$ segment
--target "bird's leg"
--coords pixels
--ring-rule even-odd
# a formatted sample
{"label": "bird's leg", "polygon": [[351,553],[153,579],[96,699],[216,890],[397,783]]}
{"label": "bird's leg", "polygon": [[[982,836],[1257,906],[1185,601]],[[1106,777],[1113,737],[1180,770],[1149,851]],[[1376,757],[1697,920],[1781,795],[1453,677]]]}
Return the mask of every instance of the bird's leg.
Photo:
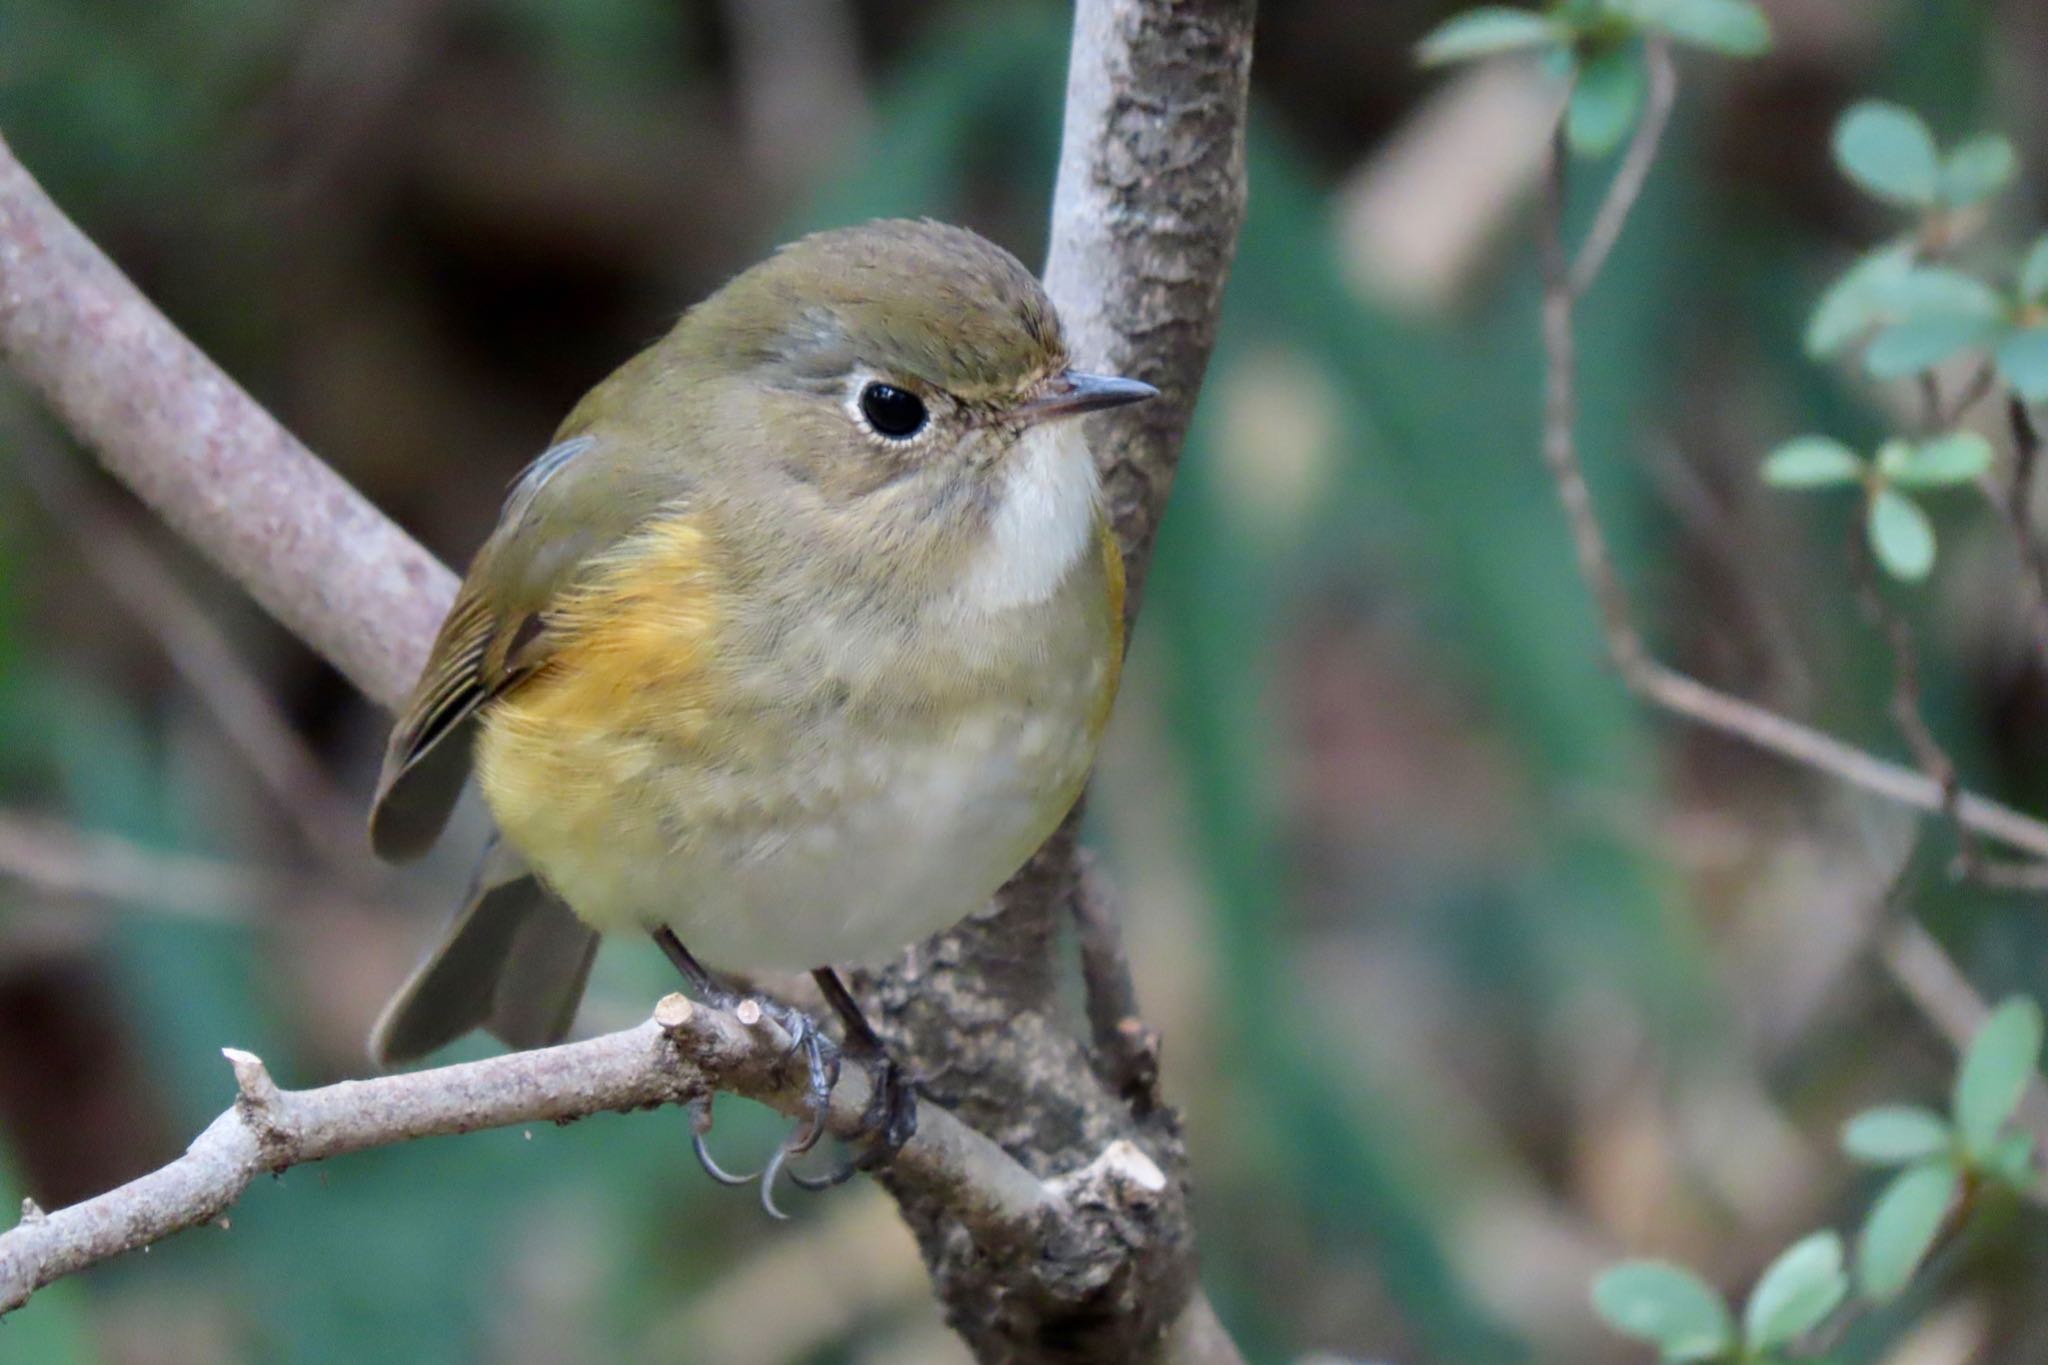
{"label": "bird's leg", "polygon": [[[828,1120],[830,1095],[840,1072],[841,1048],[803,1011],[770,999],[759,1000],[763,1012],[792,1037],[790,1056],[802,1053],[807,1067],[806,1117],[777,1150],[763,1175],[762,1205],[775,1219],[786,1217],[773,1201],[773,1186],[789,1158],[809,1152],[823,1138]],[[694,991],[712,1007],[732,1011],[745,998],[718,980],[681,942],[672,930],[664,925],[652,932],[656,942]],[[693,1149],[707,1173],[724,1184],[747,1183],[754,1175],[736,1177],[724,1172],[709,1156],[703,1140],[711,1125],[708,1100],[701,1110],[692,1108]],[[874,1037],[863,1021],[862,1028],[870,1040]],[[807,1181],[798,1181],[808,1188],[818,1187]]]}
{"label": "bird's leg", "polygon": [[813,976],[823,996],[840,1018],[845,1032],[845,1051],[859,1059],[870,1073],[871,1094],[856,1135],[866,1139],[866,1147],[851,1160],[825,1177],[805,1177],[792,1173],[792,1179],[803,1188],[817,1190],[843,1182],[858,1170],[871,1170],[888,1162],[915,1133],[917,1124],[917,1099],[914,1084],[893,1059],[864,1016],[859,1005],[832,968],[814,969]]}

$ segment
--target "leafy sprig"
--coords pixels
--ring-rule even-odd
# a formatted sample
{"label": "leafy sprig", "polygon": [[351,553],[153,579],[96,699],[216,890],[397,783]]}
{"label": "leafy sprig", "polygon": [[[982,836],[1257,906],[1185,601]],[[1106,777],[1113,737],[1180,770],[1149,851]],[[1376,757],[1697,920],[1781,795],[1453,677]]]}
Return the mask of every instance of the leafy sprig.
{"label": "leafy sprig", "polygon": [[2036,1181],[2035,1136],[2014,1126],[2025,1089],[2037,1073],[2043,1038],[2042,1010],[2032,1000],[2016,996],[2001,1004],[1978,1032],[1960,1063],[1947,1115],[1920,1106],[1890,1105],[1863,1111],[1846,1123],[1841,1141],[1847,1154],[1863,1164],[1901,1168],[1875,1200],[1856,1238],[1853,1284],[1841,1237],[1833,1231],[1814,1232],[1775,1257],[1750,1293],[1739,1322],[1719,1292],[1692,1271],[1665,1261],[1643,1260],[1621,1263],[1597,1277],[1592,1290],[1593,1309],[1615,1331],[1655,1346],[1664,1365],[1753,1365],[1801,1359],[1800,1344],[1855,1298],[1866,1304],[1881,1304],[1900,1293],[1972,1192],[1990,1188],[2026,1189]]}
{"label": "leafy sprig", "polygon": [[1576,154],[1595,157],[1612,151],[1631,131],[1642,109],[1648,84],[1641,39],[1652,34],[1679,44],[1739,57],[1754,56],[1770,49],[1769,23],[1752,0],[1558,0],[1542,11],[1487,5],[1452,17],[1426,37],[1418,47],[1418,57],[1425,65],[1441,65],[1514,53],[1537,53],[1547,67],[1569,81],[1571,90],[1564,123],[1567,140]]}
{"label": "leafy sprig", "polygon": [[1994,456],[1990,443],[1978,433],[1960,430],[1919,443],[1895,438],[1884,443],[1870,460],[1838,441],[1823,435],[1800,436],[1779,446],[1767,456],[1762,470],[1766,482],[1781,488],[1814,489],[1859,486],[1865,495],[1864,522],[1867,541],[1876,561],[1894,578],[1914,583],[1930,575],[1937,555],[1933,523],[1913,493],[1967,485],[1991,469]]}

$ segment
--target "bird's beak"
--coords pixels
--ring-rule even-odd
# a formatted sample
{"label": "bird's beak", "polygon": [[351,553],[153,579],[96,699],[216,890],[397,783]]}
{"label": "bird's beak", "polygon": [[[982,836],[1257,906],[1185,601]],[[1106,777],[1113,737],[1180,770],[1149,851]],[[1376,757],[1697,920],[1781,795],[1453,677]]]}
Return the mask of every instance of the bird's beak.
{"label": "bird's beak", "polygon": [[1032,422],[1077,415],[1138,402],[1157,396],[1159,391],[1152,385],[1134,379],[1097,375],[1067,370],[1052,379],[1039,394],[1023,404],[1021,410],[1026,420]]}

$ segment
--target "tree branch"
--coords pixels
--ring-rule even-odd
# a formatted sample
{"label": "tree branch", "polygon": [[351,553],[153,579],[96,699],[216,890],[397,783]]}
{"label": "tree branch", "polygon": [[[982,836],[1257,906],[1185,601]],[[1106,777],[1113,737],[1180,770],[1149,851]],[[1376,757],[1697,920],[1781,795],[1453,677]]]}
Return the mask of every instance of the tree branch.
{"label": "tree branch", "polygon": [[[866,982],[877,1025],[932,1095],[917,1142],[880,1175],[918,1239],[949,1320],[983,1360],[1150,1361],[1228,1365],[1240,1359],[1197,1288],[1178,1118],[1163,1105],[1141,1119],[1100,1083],[1060,1007],[1052,948],[1074,871],[1071,820],[984,912]],[[171,326],[67,220],[0,144],[0,350],[110,469],[375,701],[394,707],[411,686],[454,588],[452,576],[297,442]],[[1152,542],[1210,350],[1244,205],[1244,126],[1254,0],[1079,0],[1047,280],[1077,360],[1157,383],[1162,399],[1094,422],[1091,437],[1128,570],[1127,616],[1136,612]],[[274,1124],[268,1153],[245,1116],[217,1139],[223,1155],[203,1181],[186,1172],[113,1206],[159,1210],[100,1246],[103,1255],[205,1219],[274,1156],[279,1133],[311,1157],[353,1149],[337,1127],[317,1127],[294,1105],[319,1097],[320,1122],[344,1125],[348,1108],[408,1097],[433,1133],[504,1121],[675,1098],[690,1086],[750,1087],[751,1063],[703,1067],[657,1087],[640,1033],[542,1052],[278,1098],[291,1123]],[[1054,1217],[993,1217],[1025,1195],[1017,1172],[1059,1181]],[[605,1094],[565,1056],[620,1068]],[[850,1074],[839,1089],[834,1117],[860,1105],[865,1087]],[[404,1126],[353,1127],[362,1144],[410,1135]]]}
{"label": "tree branch", "polygon": [[393,709],[401,703],[416,677],[456,585],[451,573],[302,445],[174,327],[63,214],[0,140],[0,358],[25,379],[84,444],[139,497],[376,702]]}
{"label": "tree branch", "polygon": [[[236,1049],[224,1049],[236,1075],[238,1098],[176,1161],[114,1190],[52,1213],[29,1209],[20,1225],[0,1236],[0,1313],[19,1308],[35,1290],[60,1277],[220,1217],[258,1175],[398,1142],[532,1122],[563,1122],[600,1113],[685,1103],[727,1089],[796,1116],[802,1111],[801,1078],[787,1063],[791,1041],[765,1014],[752,1023],[672,994],[660,1003],[648,1024],[591,1040],[429,1070],[298,1091],[280,1091],[258,1057]],[[944,1197],[965,1231],[983,1244],[1040,1243],[1049,1220],[1067,1216],[1070,1200],[1118,1197],[1107,1178],[1088,1177],[1063,1188],[1041,1182],[987,1140],[942,1111],[926,1110],[917,1134],[895,1159],[895,1179]],[[831,1124],[841,1137],[856,1134],[867,1095],[866,1074],[853,1067],[834,1091]]]}
{"label": "tree branch", "polygon": [[[1543,456],[1565,514],[1581,577],[1594,597],[1608,653],[1629,690],[1660,708],[1896,803],[1937,814],[1951,808],[1958,826],[2040,857],[2048,857],[2048,823],[1976,794],[1959,790],[1950,798],[1939,781],[1911,767],[1893,763],[1764,707],[1715,689],[1652,658],[1645,647],[1598,519],[1576,443],[1576,361],[1573,336],[1574,280],[1562,243],[1562,214],[1568,153],[1560,129],[1553,143],[1539,228],[1544,280],[1542,312],[1546,365]],[[1622,220],[1641,183],[1628,184],[1618,174],[1609,202],[1624,193]],[[1642,156],[1654,159],[1655,143]],[[1640,133],[1629,159],[1636,159]]]}

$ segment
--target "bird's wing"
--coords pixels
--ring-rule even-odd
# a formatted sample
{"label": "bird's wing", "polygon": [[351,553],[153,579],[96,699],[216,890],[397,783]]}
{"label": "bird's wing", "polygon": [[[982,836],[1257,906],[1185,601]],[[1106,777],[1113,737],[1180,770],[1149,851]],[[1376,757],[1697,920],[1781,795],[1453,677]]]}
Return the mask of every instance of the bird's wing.
{"label": "bird's wing", "polygon": [[417,856],[433,845],[467,777],[470,759],[469,731],[480,707],[528,677],[553,651],[545,617],[550,604],[602,550],[614,544],[662,504],[646,495],[618,450],[592,434],[578,433],[559,440],[534,461],[513,485],[493,534],[481,548],[434,642],[427,664],[394,728],[370,814],[370,839],[376,854],[395,861]]}

